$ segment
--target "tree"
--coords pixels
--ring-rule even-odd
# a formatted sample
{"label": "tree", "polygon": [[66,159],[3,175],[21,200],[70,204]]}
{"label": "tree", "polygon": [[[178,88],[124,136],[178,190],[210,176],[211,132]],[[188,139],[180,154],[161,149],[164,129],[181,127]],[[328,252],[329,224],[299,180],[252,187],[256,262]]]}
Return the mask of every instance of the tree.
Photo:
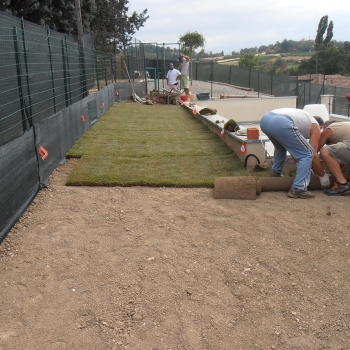
{"label": "tree", "polygon": [[139,14],[134,11],[131,16],[127,16],[128,9],[128,0],[95,0],[96,6],[96,13],[91,22],[90,31],[94,33],[94,44],[96,49],[106,51],[125,50],[126,46],[130,43],[133,34],[141,27],[142,27],[148,18],[146,9]]}
{"label": "tree", "polygon": [[38,24],[47,25],[52,29],[69,34],[77,34],[76,19],[76,14],[74,1],[66,0],[42,0],[22,1],[8,0],[5,2],[0,2],[0,10],[8,12],[17,17],[23,17],[23,19]]}
{"label": "tree", "polygon": [[266,45],[263,45],[258,48],[258,52],[261,53],[266,51],[267,47]]}
{"label": "tree", "polygon": [[331,40],[333,36],[333,21],[330,21],[329,25],[328,25],[326,37],[323,42],[324,45],[327,46],[329,45]]}
{"label": "tree", "polygon": [[343,44],[343,47],[342,47],[345,52],[348,53],[350,52],[350,43],[349,41],[345,41]]}
{"label": "tree", "polygon": [[205,39],[202,34],[201,34],[196,31],[194,32],[186,32],[184,35],[180,36],[179,40],[183,43],[183,48],[184,50],[188,50],[188,53],[191,59],[191,85],[192,83],[192,57],[195,49],[200,48],[198,47],[204,48],[205,44]]}
{"label": "tree", "polygon": [[[334,74],[349,75],[350,71],[350,64],[349,55],[347,51],[343,48],[338,48],[334,46],[330,46],[318,59],[318,68],[320,72],[327,74]],[[316,64],[316,54],[308,60],[302,60],[299,66],[299,72],[302,74],[311,70],[315,68]]]}
{"label": "tree", "polygon": [[[81,14],[84,32],[94,34],[95,44],[95,48],[100,50],[115,51],[115,48],[120,49],[124,49],[131,40],[131,36],[141,27],[142,27],[148,18],[146,9],[139,13],[134,12],[128,17],[128,0],[85,0],[81,2]],[[13,15],[38,24],[47,25],[52,29],[72,35],[78,35],[76,21],[77,14],[76,11],[75,2],[71,0],[34,0],[28,1],[8,0],[4,0],[0,2],[0,10],[8,12]]]}
{"label": "tree", "polygon": [[203,48],[198,52],[198,56],[199,60],[200,58],[205,56],[205,52]]}
{"label": "tree", "polygon": [[191,58],[193,54],[195,49],[200,47],[204,49],[205,41],[203,35],[195,31],[196,32],[188,32],[180,37],[179,40],[183,43],[183,47],[188,49],[190,51],[189,52]]}
{"label": "tree", "polygon": [[317,32],[315,39],[315,43],[316,45],[319,44],[319,45],[323,44],[323,37],[328,25],[328,15],[325,15],[320,19],[318,27]]}
{"label": "tree", "polygon": [[[321,59],[323,55],[323,53],[327,51],[326,49],[330,44],[330,42],[333,36],[333,24],[332,20],[328,26],[328,17],[329,16],[325,15],[320,20],[318,27],[317,34],[315,40],[315,48],[316,62],[315,66],[316,68],[316,74],[318,74],[319,60],[319,55]],[[325,39],[323,38],[326,31],[327,30],[326,38]]]}
{"label": "tree", "polygon": [[252,53],[247,53],[242,56],[239,61],[239,65],[240,67],[249,68],[253,68],[258,66],[259,64],[259,57]]}
{"label": "tree", "polygon": [[78,40],[80,45],[84,46],[83,28],[81,12],[81,5],[80,0],[75,0],[75,4],[77,21]]}
{"label": "tree", "polygon": [[[330,21],[329,26],[328,24],[328,15],[326,15],[321,18],[319,23],[315,40],[315,49],[321,49],[327,47],[330,43],[333,36],[333,26],[334,28],[333,21]],[[326,37],[324,39],[324,37],[325,32],[326,33]]]}
{"label": "tree", "polygon": [[285,53],[290,51],[291,44],[289,40],[288,42],[287,39],[284,39],[280,45],[282,51],[285,52]]}
{"label": "tree", "polygon": [[281,48],[280,45],[281,45],[279,41],[277,41],[274,46],[274,52],[277,53],[281,52]]}

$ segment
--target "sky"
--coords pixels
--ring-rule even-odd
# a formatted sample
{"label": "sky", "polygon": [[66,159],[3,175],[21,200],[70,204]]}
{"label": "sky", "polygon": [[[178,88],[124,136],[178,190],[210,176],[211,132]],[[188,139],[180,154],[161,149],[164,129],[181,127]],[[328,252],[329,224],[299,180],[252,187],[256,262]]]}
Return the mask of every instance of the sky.
{"label": "sky", "polygon": [[218,53],[222,51],[226,54],[246,48],[257,47],[281,42],[285,39],[296,41],[304,39],[314,40],[320,19],[323,15],[328,15],[328,21],[332,20],[334,25],[333,34],[333,39],[339,41],[350,41],[350,28],[349,21],[350,9],[345,0],[282,0],[278,1],[266,0],[244,0],[238,1],[230,0],[178,0],[174,1],[156,0],[129,0],[129,14],[134,11],[140,13],[147,8],[149,17],[144,25],[134,34],[133,38],[144,43],[155,43],[176,48],[179,37],[189,32],[197,32],[203,35],[205,39],[205,52]]}

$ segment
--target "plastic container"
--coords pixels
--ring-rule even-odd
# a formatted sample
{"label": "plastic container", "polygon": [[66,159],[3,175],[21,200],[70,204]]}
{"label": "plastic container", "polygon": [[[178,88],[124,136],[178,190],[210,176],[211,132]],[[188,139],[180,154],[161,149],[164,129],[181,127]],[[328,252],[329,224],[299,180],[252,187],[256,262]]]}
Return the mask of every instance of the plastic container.
{"label": "plastic container", "polygon": [[247,138],[250,140],[258,140],[259,138],[259,129],[257,128],[247,128]]}
{"label": "plastic container", "polygon": [[210,93],[198,93],[200,94],[196,94],[198,100],[209,100],[210,98]]}
{"label": "plastic container", "polygon": [[183,102],[187,102],[189,98],[189,96],[187,95],[181,95],[180,97]]}

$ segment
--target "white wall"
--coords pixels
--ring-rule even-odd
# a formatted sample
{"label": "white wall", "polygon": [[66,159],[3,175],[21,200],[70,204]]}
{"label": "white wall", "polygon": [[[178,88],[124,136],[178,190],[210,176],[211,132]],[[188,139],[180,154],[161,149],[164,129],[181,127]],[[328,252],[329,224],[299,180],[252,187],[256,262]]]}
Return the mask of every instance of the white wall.
{"label": "white wall", "polygon": [[263,115],[274,109],[287,107],[296,108],[296,99],[295,95],[290,97],[275,97],[253,98],[237,98],[231,99],[209,100],[203,100],[193,101],[197,106],[213,108],[217,109],[217,113],[218,115],[228,119],[233,119],[237,122],[246,122],[259,121]]}

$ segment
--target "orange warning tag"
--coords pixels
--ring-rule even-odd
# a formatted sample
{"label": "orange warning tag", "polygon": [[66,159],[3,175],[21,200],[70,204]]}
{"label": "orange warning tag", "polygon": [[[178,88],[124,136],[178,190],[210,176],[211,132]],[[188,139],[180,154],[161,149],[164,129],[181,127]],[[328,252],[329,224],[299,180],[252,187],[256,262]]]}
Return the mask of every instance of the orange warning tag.
{"label": "orange warning tag", "polygon": [[85,119],[84,114],[83,116],[82,114],[81,119],[84,123]]}
{"label": "orange warning tag", "polygon": [[246,152],[246,146],[245,142],[242,142],[241,148],[240,149],[240,153],[243,154]]}
{"label": "orange warning tag", "polygon": [[119,95],[119,91],[117,90],[116,89],[115,95]]}
{"label": "orange warning tag", "polygon": [[181,100],[180,105],[183,106],[184,102],[185,101]]}
{"label": "orange warning tag", "polygon": [[46,149],[41,146],[39,148],[38,154],[39,152],[39,154],[43,160],[48,156],[48,153]]}
{"label": "orange warning tag", "polygon": [[102,107],[103,109],[105,105],[103,101],[102,103]]}
{"label": "orange warning tag", "polygon": [[223,127],[220,133],[220,136],[223,136],[225,134],[225,130]]}
{"label": "orange warning tag", "polygon": [[194,107],[192,112],[195,116],[197,114],[196,107]]}

